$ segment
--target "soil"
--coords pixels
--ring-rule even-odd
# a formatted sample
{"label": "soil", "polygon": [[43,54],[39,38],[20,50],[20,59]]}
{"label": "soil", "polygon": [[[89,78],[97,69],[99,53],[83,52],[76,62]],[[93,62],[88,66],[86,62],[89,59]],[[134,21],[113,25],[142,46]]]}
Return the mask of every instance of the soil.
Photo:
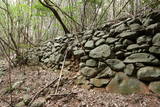
{"label": "soil", "polygon": [[[151,93],[146,95],[142,94],[123,95],[111,93],[107,93],[105,89],[106,88],[101,88],[87,89],[86,87],[78,86],[74,84],[75,74],[76,76],[77,72],[69,71],[65,69],[64,68],[63,73],[64,75],[62,76],[58,90],[56,94],[55,93],[55,92],[57,85],[56,83],[52,84],[50,87],[46,88],[40,93],[38,95],[35,99],[35,100],[39,97],[44,98],[45,102],[44,107],[159,107],[160,103],[160,98],[156,95]],[[9,77],[10,72],[8,71],[1,77],[0,78],[0,107],[10,107],[11,97],[12,94],[12,105],[16,104],[21,101],[23,96],[27,94],[28,96],[29,94],[32,99],[34,97],[37,92],[45,87],[54,80],[54,79],[59,77],[59,72],[51,69],[45,68],[38,66],[25,66],[21,67],[17,67],[10,70],[11,72],[11,79],[12,85],[14,85],[20,83],[14,90],[10,90]]]}

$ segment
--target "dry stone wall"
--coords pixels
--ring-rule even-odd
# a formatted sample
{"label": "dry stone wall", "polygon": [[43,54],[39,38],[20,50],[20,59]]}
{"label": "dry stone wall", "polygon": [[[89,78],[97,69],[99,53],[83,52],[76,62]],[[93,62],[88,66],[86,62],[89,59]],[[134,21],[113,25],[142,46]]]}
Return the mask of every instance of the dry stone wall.
{"label": "dry stone wall", "polygon": [[43,44],[41,47],[30,50],[28,57],[28,63],[33,64],[38,63],[38,61],[42,62],[51,66],[52,67],[60,65],[64,58],[66,50],[68,51],[67,60],[70,60],[71,56],[74,56],[79,62],[79,70],[80,74],[75,82],[77,84],[82,85],[86,85],[92,87],[106,87],[107,92],[124,93],[122,94],[141,93],[147,93],[151,91],[155,93],[160,93],[160,12],[153,12],[146,16],[134,18],[129,18],[124,20],[117,23],[110,22],[106,24],[100,28],[89,30],[84,31],[76,34],[69,34],[64,36],[60,36]]}

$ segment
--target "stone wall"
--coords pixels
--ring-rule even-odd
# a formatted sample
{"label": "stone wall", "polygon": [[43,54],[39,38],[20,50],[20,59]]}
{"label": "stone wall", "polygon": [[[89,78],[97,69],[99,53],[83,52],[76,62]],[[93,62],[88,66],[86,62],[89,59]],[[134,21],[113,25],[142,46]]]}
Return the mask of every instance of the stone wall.
{"label": "stone wall", "polygon": [[92,87],[106,87],[107,92],[112,92],[125,94],[136,93],[147,93],[150,91],[157,93],[160,93],[160,12],[153,12],[146,16],[134,18],[129,18],[124,20],[117,23],[110,22],[106,24],[100,28],[89,30],[75,34],[69,34],[64,36],[60,36],[52,40],[48,41],[38,48],[33,49],[28,53],[33,53],[28,55],[28,63],[32,64],[39,61],[48,65],[51,67],[60,66],[61,62],[63,61],[66,50],[68,51],[68,55],[67,60],[70,61],[70,58],[73,57],[79,61],[79,70],[80,74],[75,82],[77,84],[82,85],[86,85]]}

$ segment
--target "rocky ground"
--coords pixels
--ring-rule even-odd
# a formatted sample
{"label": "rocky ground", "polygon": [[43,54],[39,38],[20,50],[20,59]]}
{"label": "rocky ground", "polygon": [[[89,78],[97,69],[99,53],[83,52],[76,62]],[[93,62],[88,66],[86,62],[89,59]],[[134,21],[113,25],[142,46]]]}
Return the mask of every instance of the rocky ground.
{"label": "rocky ground", "polygon": [[60,83],[59,88],[56,94],[55,93],[56,88],[57,84],[56,82],[53,84],[49,86],[51,87],[45,88],[45,87],[52,82],[55,78],[59,77],[59,72],[49,69],[36,66],[31,67],[23,66],[22,68],[18,67],[11,70],[12,85],[12,89],[9,88],[9,72],[5,71],[5,75],[0,76],[0,107],[9,107],[10,101],[10,97],[12,94],[12,101],[16,106],[17,107],[26,107],[30,100],[34,98],[34,97],[40,90],[45,89],[40,93],[38,95],[33,102],[29,107],[159,107],[160,101],[160,97],[151,93],[147,94],[140,94],[122,95],[118,94],[108,93],[107,92],[105,88],[100,88],[88,89],[88,87],[84,86],[78,86],[73,84],[75,78],[74,76],[76,72],[71,72],[67,70],[64,69],[62,79]]}

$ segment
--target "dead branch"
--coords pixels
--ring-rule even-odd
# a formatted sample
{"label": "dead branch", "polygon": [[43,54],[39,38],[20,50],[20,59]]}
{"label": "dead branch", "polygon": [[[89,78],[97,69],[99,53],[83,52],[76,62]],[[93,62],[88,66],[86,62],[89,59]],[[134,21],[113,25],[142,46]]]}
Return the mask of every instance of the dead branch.
{"label": "dead branch", "polygon": [[29,101],[28,107],[30,107],[30,106],[33,102],[39,95],[41,93],[47,88],[51,86],[53,84],[59,79],[57,78],[55,78],[52,82],[47,85],[45,85],[47,86],[43,88],[39,91],[32,97],[30,103]]}

